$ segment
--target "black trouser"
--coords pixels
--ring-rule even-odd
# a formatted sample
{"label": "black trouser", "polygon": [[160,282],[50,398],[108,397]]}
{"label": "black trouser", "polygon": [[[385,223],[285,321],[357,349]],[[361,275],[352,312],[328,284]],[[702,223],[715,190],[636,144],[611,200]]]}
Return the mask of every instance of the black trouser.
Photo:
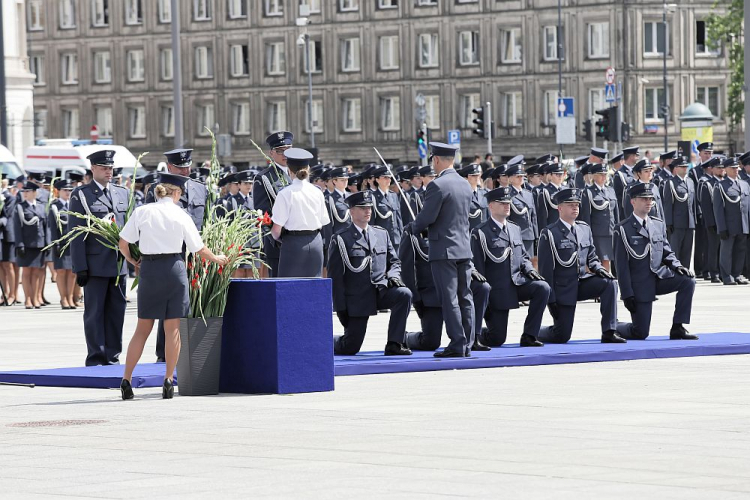
{"label": "black trouser", "polygon": [[[695,288],[695,279],[679,274],[671,278],[656,280],[656,295],[663,295],[677,291],[673,318],[673,324],[689,324],[691,313],[693,296]],[[622,337],[635,340],[643,340],[649,336],[653,305],[653,301],[643,302],[637,301],[636,312],[631,314],[632,322],[632,328],[623,332],[618,331]]]}
{"label": "black trouser", "polygon": [[741,235],[730,236],[726,239],[720,239],[720,249],[719,264],[721,280],[725,283],[731,283],[742,274],[745,262],[746,244],[746,235],[740,234]]}
{"label": "black trouser", "polygon": [[693,261],[695,273],[698,276],[708,272],[706,259],[707,253],[707,249],[706,249],[708,241],[703,238],[707,230],[702,221],[696,221],[695,233],[697,237],[695,241],[694,253],[694,257]]}
{"label": "black trouser", "polygon": [[[378,290],[376,310],[390,309],[390,316],[388,330],[388,340],[404,344],[406,323],[411,306],[411,291],[405,287],[396,287],[398,288],[382,289]],[[359,352],[365,337],[369,316],[348,317],[348,324],[345,329],[344,335],[336,338],[334,342],[334,350],[337,355],[353,355]]]}
{"label": "black trouser", "polygon": [[406,334],[406,344],[410,349],[415,350],[433,351],[439,348],[441,343],[443,323],[442,311],[440,307],[425,307],[421,302],[413,304],[421,322],[421,331],[417,332],[410,332]]}
{"label": "black trouser", "polygon": [[[518,301],[529,301],[528,312],[524,323],[523,334],[537,337],[540,330],[544,311],[547,305],[550,293],[550,286],[545,281],[533,281],[517,287]],[[487,330],[482,336],[483,343],[491,347],[501,347],[506,341],[509,310],[494,309],[491,305],[487,310],[484,317],[487,324]]]}
{"label": "black trouser", "polygon": [[718,263],[719,257],[720,237],[716,231],[716,227],[705,227],[706,243],[704,247],[704,252],[703,274],[707,273],[712,277],[719,277],[719,265]]}
{"label": "black trouser", "polygon": [[436,260],[430,262],[431,270],[440,301],[447,334],[451,341],[445,350],[464,354],[472,347],[474,338],[474,307],[471,289],[471,276],[472,264],[470,258],[460,260]]}
{"label": "black trouser", "polygon": [[690,269],[694,234],[694,229],[675,228],[671,233],[668,238],[671,247],[681,264]]}
{"label": "black trouser", "polygon": [[122,334],[126,304],[126,275],[122,275],[116,285],[117,277],[90,277],[87,284],[84,288],[84,311],[83,315],[85,335],[88,353],[85,362],[86,366],[117,364],[122,350]]}

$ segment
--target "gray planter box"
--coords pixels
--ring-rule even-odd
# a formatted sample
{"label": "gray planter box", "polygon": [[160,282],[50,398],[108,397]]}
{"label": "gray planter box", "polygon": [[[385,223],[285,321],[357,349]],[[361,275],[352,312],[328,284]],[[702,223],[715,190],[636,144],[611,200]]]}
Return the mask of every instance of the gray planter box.
{"label": "gray planter box", "polygon": [[206,324],[199,318],[181,318],[180,325],[181,349],[177,365],[177,382],[179,394],[183,396],[190,396],[213,395],[219,393],[219,388],[223,318],[219,317],[206,318]]}

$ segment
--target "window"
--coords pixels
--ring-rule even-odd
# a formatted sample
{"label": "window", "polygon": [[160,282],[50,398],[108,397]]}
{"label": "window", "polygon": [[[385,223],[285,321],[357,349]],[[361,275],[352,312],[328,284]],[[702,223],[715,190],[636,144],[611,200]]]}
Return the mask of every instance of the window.
{"label": "window", "polygon": [[283,0],[265,0],[265,8],[264,12],[266,17],[277,16],[283,16]]}
{"label": "window", "polygon": [[193,21],[206,21],[211,20],[211,0],[193,0]]}
{"label": "window", "polygon": [[173,60],[172,62],[173,53],[171,48],[161,48],[160,51],[160,77],[162,81],[171,81],[173,78]]}
{"label": "window", "polygon": [[165,105],[161,107],[161,125],[162,135],[165,137],[174,137],[175,133],[174,108],[172,105]]}
{"label": "window", "polygon": [[43,0],[28,0],[27,23],[29,31],[36,31],[44,29],[44,9]]}
{"label": "window", "polygon": [[468,65],[475,65],[479,64],[479,52],[478,54],[479,46],[479,33],[471,31],[464,31],[459,33],[459,64],[463,66]]}
{"label": "window", "polygon": [[31,55],[29,58],[30,72],[35,75],[34,81],[34,85],[45,85],[44,60],[44,55]]}
{"label": "window", "polygon": [[250,132],[250,102],[243,102],[241,103],[232,103],[232,130],[235,135],[248,135]]}
{"label": "window", "polygon": [[400,98],[396,96],[390,97],[382,97],[380,100],[381,114],[381,130],[386,131],[400,131]]}
{"label": "window", "polygon": [[[323,133],[323,101],[320,99],[313,99],[312,104],[312,122],[314,133]],[[310,133],[310,119],[309,121],[310,111],[309,100],[305,100],[304,106],[305,108],[305,129],[306,133]]]}
{"label": "window", "polygon": [[664,23],[660,22],[646,22],[644,25],[644,55],[664,55],[666,38],[665,36],[666,32]]}
{"label": "window", "polygon": [[213,78],[213,65],[212,48],[204,46],[195,47],[195,74],[196,78],[203,79]]}
{"label": "window", "polygon": [[127,51],[128,82],[140,82],[145,80],[145,68],[144,53],[143,49],[133,50]]}
{"label": "window", "polygon": [[720,55],[720,46],[709,39],[707,30],[706,21],[700,20],[696,22],[696,54],[701,55]]}
{"label": "window", "polygon": [[61,0],[59,4],[59,25],[60,29],[72,29],[76,27],[76,18],[75,5],[74,0]]}
{"label": "window", "polygon": [[112,81],[111,68],[111,55],[109,51],[99,51],[94,53],[94,83],[109,83]]}
{"label": "window", "polygon": [[203,136],[209,135],[206,129],[213,130],[215,122],[214,104],[212,103],[197,104],[197,113],[198,135]]}
{"label": "window", "polygon": [[398,0],[378,0],[378,8],[381,9],[388,9],[397,8],[398,6]]}
{"label": "window", "polygon": [[388,36],[380,36],[379,43],[380,70],[393,70],[399,68],[399,37],[396,35],[392,35]]}
{"label": "window", "polygon": [[268,75],[283,75],[285,72],[285,47],[284,42],[274,42],[266,44],[266,71]]}
{"label": "window", "polygon": [[609,57],[609,23],[590,23],[588,26],[588,54],[589,58],[605,58]]}
{"label": "window", "polygon": [[352,72],[360,70],[360,42],[359,38],[349,38],[341,40],[341,66],[343,72]]}
{"label": "window", "polygon": [[523,106],[522,91],[515,91],[513,92],[506,92],[501,94],[501,117],[500,122],[503,127],[514,128],[523,126]]}
{"label": "window", "polygon": [[[558,49],[561,49],[563,41],[563,37],[561,36],[558,42],[558,26],[545,26],[543,30],[544,49],[543,56],[545,61],[558,60],[559,57],[564,60],[564,55],[561,50],[558,56]],[[562,34],[564,34],[564,30]]]}
{"label": "window", "polygon": [[164,24],[171,23],[171,0],[158,0],[158,10],[159,22]]}
{"label": "window", "polygon": [[361,124],[361,98],[345,98],[342,102],[343,118],[342,120],[344,132],[361,132],[362,129]]}
{"label": "window", "polygon": [[358,0],[339,0],[339,12],[351,12],[358,11],[359,7]]}
{"label": "window", "polygon": [[[318,73],[322,71],[322,42],[318,40],[310,40],[309,45],[309,58],[310,70],[314,73]],[[304,60],[302,65],[304,73],[307,74],[307,64]],[[304,52],[303,54],[303,60],[304,58]]]}
{"label": "window", "polygon": [[520,28],[510,28],[501,30],[500,35],[500,62],[503,64],[522,63],[521,31]]}
{"label": "window", "polygon": [[145,106],[141,105],[128,107],[129,126],[128,131],[129,138],[133,139],[146,137],[145,128]]}
{"label": "window", "polygon": [[63,136],[65,138],[79,138],[79,110],[76,108],[62,108]]}
{"label": "window", "polygon": [[282,130],[286,130],[287,126],[286,119],[286,101],[273,101],[268,103],[268,132],[270,133]]}
{"label": "window", "polygon": [[249,75],[248,45],[230,45],[230,75],[233,77],[240,77]]}
{"label": "window", "polygon": [[228,15],[230,19],[238,19],[247,18],[247,0],[228,0]]}
{"label": "window", "polygon": [[663,119],[660,109],[665,103],[665,96],[663,88],[645,88],[645,112],[644,117],[646,121],[659,121]]}
{"label": "window", "polygon": [[719,96],[719,87],[715,86],[698,86],[696,89],[696,100],[706,105],[714,116],[718,119],[721,115]]}
{"label": "window", "polygon": [[125,25],[138,25],[143,23],[143,15],[142,0],[125,0]]}
{"label": "window", "polygon": [[438,0],[417,0],[417,6],[437,6],[438,4]]}
{"label": "window", "polygon": [[605,102],[604,97],[604,90],[600,88],[593,88],[588,91],[589,102],[588,117],[596,117],[596,111],[609,107],[608,103]]}
{"label": "window", "polygon": [[305,6],[307,7],[310,14],[319,14],[321,11],[321,0],[300,0],[300,9]]}
{"label": "window", "polygon": [[480,101],[480,96],[477,92],[476,94],[465,94],[460,96],[460,121],[462,128],[474,128],[472,110],[481,106]]}
{"label": "window", "polygon": [[113,134],[113,130],[112,107],[108,106],[96,106],[95,111],[96,125],[98,129],[100,138],[111,138]]}
{"label": "window", "polygon": [[65,53],[61,55],[62,84],[66,85],[78,84],[78,78],[77,53]]}
{"label": "window", "polygon": [[426,117],[425,122],[428,128],[435,130],[440,129],[440,100],[439,96],[433,95],[425,95],[425,105]]}
{"label": "window", "polygon": [[419,35],[418,41],[419,45],[419,66],[422,68],[436,67],[439,65],[438,34],[424,33]]}
{"label": "window", "polygon": [[47,110],[41,110],[41,109],[34,112],[34,139],[42,139],[47,137]]}
{"label": "window", "polygon": [[542,113],[542,123],[547,126],[552,126],[556,124],[556,118],[557,114],[556,112],[558,92],[556,91],[549,90],[544,92],[544,97]]}
{"label": "window", "polygon": [[108,0],[92,0],[91,5],[92,27],[105,27],[109,25],[109,19]]}

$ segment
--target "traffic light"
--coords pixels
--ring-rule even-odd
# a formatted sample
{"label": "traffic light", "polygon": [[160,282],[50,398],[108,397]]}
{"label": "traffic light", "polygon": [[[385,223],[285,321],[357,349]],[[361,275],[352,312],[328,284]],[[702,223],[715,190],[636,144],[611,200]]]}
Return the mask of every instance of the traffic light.
{"label": "traffic light", "polygon": [[629,123],[623,122],[621,124],[621,141],[624,142],[629,142],[631,138],[631,132]]}
{"label": "traffic light", "polygon": [[421,145],[426,143],[426,140],[424,131],[421,128],[417,130],[417,147],[419,148]]}
{"label": "traffic light", "polygon": [[477,126],[473,129],[473,133],[481,137],[487,138],[486,132],[485,121],[485,111],[483,107],[480,107],[472,109],[472,113],[476,115],[476,118],[472,122]]}
{"label": "traffic light", "polygon": [[596,136],[612,142],[617,142],[617,129],[616,125],[617,121],[617,107],[615,106],[609,108],[596,111],[596,114],[601,116],[602,118],[596,121]]}
{"label": "traffic light", "polygon": [[588,119],[583,122],[584,130],[584,135],[587,141],[593,141],[594,139],[593,135],[592,134],[592,119]]}

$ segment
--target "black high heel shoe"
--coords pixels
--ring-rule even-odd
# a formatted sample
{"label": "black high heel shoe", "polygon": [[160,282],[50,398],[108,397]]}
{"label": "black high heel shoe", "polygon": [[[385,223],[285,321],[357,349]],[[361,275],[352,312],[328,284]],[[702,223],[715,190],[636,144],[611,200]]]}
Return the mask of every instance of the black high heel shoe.
{"label": "black high heel shoe", "polygon": [[122,398],[124,400],[134,399],[134,395],[131,384],[127,379],[123,379],[120,386]]}
{"label": "black high heel shoe", "polygon": [[162,395],[163,399],[172,399],[174,395],[174,388],[172,380],[168,379],[164,379],[163,389],[163,393]]}

